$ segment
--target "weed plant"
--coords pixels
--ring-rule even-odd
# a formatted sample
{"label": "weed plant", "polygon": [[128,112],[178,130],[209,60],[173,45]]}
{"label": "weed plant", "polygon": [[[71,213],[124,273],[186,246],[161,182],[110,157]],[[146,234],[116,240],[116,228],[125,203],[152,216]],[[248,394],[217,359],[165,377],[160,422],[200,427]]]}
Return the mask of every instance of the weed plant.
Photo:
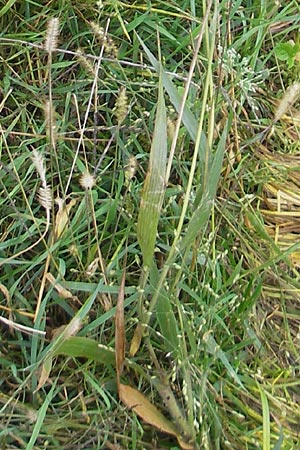
{"label": "weed plant", "polygon": [[0,192],[0,364],[0,449],[208,449],[299,449],[299,202],[299,63],[295,51],[289,60],[278,51],[299,44],[299,3],[203,1],[140,2],[60,0],[36,3],[29,0],[0,2]]}

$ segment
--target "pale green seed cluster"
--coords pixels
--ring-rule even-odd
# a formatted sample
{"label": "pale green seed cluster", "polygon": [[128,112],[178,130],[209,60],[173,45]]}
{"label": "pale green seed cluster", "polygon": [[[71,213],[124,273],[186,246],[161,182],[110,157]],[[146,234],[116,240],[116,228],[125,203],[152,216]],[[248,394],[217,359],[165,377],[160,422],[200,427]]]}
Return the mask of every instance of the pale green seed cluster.
{"label": "pale green seed cluster", "polygon": [[112,38],[108,36],[104,29],[94,22],[91,22],[90,24],[93,31],[96,37],[100,43],[104,47],[104,51],[109,55],[115,58],[117,58],[118,54],[118,50],[116,45]]}

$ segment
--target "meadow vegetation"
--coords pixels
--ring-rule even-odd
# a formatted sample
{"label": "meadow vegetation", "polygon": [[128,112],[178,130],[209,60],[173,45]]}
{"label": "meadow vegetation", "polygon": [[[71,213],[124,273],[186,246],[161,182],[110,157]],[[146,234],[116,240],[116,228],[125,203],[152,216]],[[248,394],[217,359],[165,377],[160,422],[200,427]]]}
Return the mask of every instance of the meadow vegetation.
{"label": "meadow vegetation", "polygon": [[299,235],[300,201],[299,180],[300,2],[246,1],[145,1],[10,0],[0,3],[0,363],[0,448],[33,450],[146,449],[198,450],[243,449],[284,450],[299,449],[300,246]]}

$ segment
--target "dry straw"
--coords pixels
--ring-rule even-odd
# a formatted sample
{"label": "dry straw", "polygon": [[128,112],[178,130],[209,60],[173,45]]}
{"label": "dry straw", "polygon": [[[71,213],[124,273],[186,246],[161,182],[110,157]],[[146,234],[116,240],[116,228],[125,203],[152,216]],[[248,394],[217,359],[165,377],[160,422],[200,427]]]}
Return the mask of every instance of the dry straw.
{"label": "dry straw", "polygon": [[297,100],[300,94],[300,83],[296,82],[287,88],[287,89],[281,100],[279,102],[276,110],[274,116],[273,122],[275,123],[282,118],[282,117],[287,111]]}

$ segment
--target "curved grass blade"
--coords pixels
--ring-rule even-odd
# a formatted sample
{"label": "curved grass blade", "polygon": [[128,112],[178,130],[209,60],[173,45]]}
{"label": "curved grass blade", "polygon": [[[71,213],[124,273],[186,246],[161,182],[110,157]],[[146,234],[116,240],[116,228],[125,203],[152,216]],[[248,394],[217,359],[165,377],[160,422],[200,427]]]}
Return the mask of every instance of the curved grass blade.
{"label": "curved grass blade", "polygon": [[270,450],[270,420],[270,414],[268,400],[266,395],[264,391],[258,383],[259,392],[260,391],[262,407],[263,419],[263,450]]}
{"label": "curved grass blade", "polygon": [[64,355],[69,357],[80,358],[86,358],[95,361],[99,362],[107,366],[115,365],[115,354],[114,350],[104,346],[100,344],[96,341],[92,339],[86,337],[76,336],[72,336],[65,341],[54,351],[54,356],[60,355]]}
{"label": "curved grass blade", "polygon": [[54,381],[51,388],[37,414],[37,420],[35,423],[29,442],[27,443],[26,450],[31,450],[35,448],[35,444],[39,436],[39,433],[43,423],[49,406],[52,400],[56,394],[57,389],[56,386],[56,381]]}
{"label": "curved grass blade", "polygon": [[12,8],[12,7],[16,1],[17,0],[8,0],[3,8],[1,8],[0,13],[0,17],[1,17],[5,14],[6,14],[9,9]]}
{"label": "curved grass blade", "polygon": [[239,377],[237,373],[230,363],[226,355],[217,343],[213,336],[209,333],[204,336],[204,340],[206,344],[208,352],[214,355],[221,361],[228,372],[228,373],[237,384],[243,389],[245,389],[245,388]]}

